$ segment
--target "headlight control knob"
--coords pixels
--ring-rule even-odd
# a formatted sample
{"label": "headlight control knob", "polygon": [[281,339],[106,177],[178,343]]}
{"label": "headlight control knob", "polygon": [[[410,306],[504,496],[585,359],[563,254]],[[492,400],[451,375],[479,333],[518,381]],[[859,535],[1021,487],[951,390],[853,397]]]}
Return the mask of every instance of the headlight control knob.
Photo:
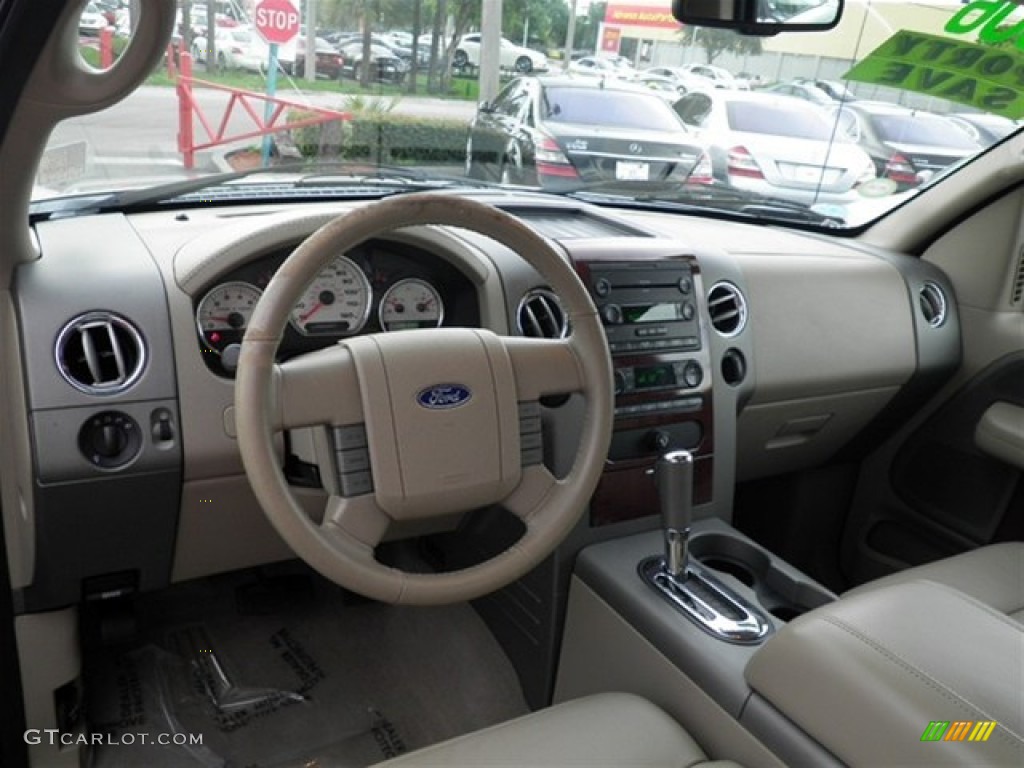
{"label": "headlight control knob", "polygon": [[104,469],[116,469],[129,463],[138,455],[142,446],[141,431],[137,422],[130,415],[117,411],[105,411],[93,415],[84,423],[79,432],[78,439],[79,449],[87,460],[95,466]]}

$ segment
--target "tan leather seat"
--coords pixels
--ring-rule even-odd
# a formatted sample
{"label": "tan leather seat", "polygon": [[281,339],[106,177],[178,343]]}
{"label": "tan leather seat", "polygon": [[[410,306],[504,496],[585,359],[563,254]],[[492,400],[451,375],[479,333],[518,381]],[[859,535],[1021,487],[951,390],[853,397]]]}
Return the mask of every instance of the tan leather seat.
{"label": "tan leather seat", "polygon": [[929,564],[911,568],[896,574],[875,580],[845,593],[843,598],[910,581],[927,580],[953,588],[1006,615],[1024,625],[1024,542],[1008,542],[983,547]]}
{"label": "tan leather seat", "polygon": [[479,731],[404,755],[380,764],[376,768],[452,766],[507,768],[612,768],[739,768],[731,761],[710,761],[691,737],[667,714],[645,699],[625,693],[603,693],[567,702]]}

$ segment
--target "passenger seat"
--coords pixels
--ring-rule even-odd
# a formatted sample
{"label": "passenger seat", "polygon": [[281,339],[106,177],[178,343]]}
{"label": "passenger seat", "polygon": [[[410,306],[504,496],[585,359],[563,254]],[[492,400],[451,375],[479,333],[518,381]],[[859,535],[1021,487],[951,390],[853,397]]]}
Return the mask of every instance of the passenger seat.
{"label": "passenger seat", "polygon": [[983,547],[928,564],[914,567],[895,574],[877,579],[844,593],[843,598],[868,592],[894,584],[920,580],[933,581],[959,591],[1024,625],[1024,542],[1006,542]]}

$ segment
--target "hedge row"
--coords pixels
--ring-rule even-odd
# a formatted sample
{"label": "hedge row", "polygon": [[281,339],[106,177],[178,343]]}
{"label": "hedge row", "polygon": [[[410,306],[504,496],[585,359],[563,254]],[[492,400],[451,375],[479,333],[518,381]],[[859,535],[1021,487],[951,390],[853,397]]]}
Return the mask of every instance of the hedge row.
{"label": "hedge row", "polygon": [[[352,120],[336,121],[291,130],[293,141],[305,157],[334,158],[385,163],[444,163],[461,162],[464,158],[467,127],[464,121],[382,113],[355,114]],[[294,110],[289,116],[290,121],[300,120],[313,115]]]}

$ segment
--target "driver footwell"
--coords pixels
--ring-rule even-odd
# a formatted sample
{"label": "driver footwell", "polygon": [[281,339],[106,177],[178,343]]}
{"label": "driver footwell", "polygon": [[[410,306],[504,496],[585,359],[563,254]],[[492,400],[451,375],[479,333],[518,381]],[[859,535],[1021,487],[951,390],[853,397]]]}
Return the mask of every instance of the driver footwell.
{"label": "driver footwell", "polygon": [[525,713],[527,708],[513,669],[482,621],[467,604],[430,608],[394,607],[355,598],[298,564],[219,576],[177,586],[159,594],[140,597],[135,604],[136,628],[130,641],[95,642],[85,650],[86,703],[94,768],[176,768],[180,766],[278,768],[363,766]]}

